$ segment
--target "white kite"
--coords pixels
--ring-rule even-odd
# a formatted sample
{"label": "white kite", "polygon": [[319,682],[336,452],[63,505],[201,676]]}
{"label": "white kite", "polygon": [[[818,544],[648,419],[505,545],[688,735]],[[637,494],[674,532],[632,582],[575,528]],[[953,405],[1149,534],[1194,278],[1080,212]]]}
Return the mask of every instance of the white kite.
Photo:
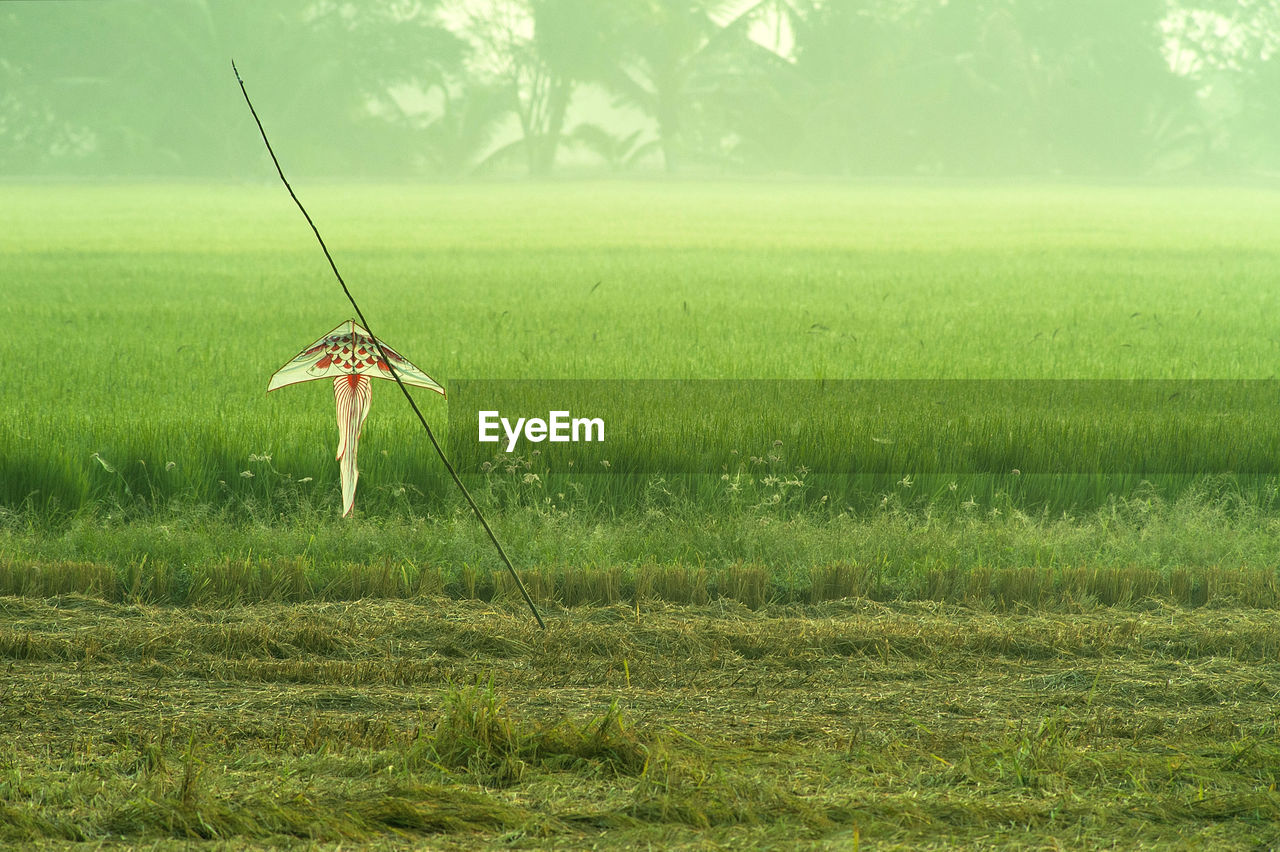
{"label": "white kite", "polygon": [[380,357],[378,345],[403,384],[426,388],[445,396],[445,389],[381,340],[376,347],[373,337],[354,320],[347,320],[305,349],[270,377],[267,393],[285,385],[333,377],[339,437],[336,459],[341,463],[343,518],[352,514],[357,478],[357,447],[362,425],[368,413],[371,399],[370,376],[395,381],[387,362]]}

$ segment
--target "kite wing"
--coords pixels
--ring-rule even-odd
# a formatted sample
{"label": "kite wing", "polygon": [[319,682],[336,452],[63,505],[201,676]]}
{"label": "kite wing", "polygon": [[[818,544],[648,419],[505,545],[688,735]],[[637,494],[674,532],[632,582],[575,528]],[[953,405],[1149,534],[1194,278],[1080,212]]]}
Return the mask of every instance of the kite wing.
{"label": "kite wing", "polygon": [[[324,378],[336,378],[344,376],[365,376],[394,380],[387,363],[380,358],[372,336],[353,320],[347,320],[306,348],[271,376],[267,392],[287,385]],[[444,395],[445,391],[439,384],[386,344],[379,340],[383,352],[404,384],[425,388]]]}

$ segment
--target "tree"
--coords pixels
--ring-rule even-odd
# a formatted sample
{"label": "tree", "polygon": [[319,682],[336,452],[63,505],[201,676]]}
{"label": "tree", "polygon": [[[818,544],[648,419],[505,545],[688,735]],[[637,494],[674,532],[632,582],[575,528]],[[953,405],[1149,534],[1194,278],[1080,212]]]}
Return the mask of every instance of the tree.
{"label": "tree", "polygon": [[1173,59],[1180,71],[1197,87],[1198,103],[1213,131],[1206,133],[1204,159],[1209,170],[1234,170],[1252,168],[1280,168],[1280,69],[1276,69],[1280,45],[1280,0],[1188,0],[1176,4],[1167,20],[1169,40],[1175,52]]}
{"label": "tree", "polygon": [[539,177],[551,173],[562,138],[567,114],[576,85],[606,78],[615,56],[621,22],[613,4],[589,0],[498,0],[481,11],[468,12],[464,29],[476,46],[479,59],[474,69],[481,76],[490,76],[507,89],[520,124],[529,173]]}
{"label": "tree", "polygon": [[1180,139],[1176,124],[1190,116],[1191,88],[1171,70],[1162,52],[1163,0],[1112,3],[1107,0],[970,0],[962,3],[937,0],[845,0],[839,3],[808,0],[796,17],[796,50],[786,103],[800,132],[796,155],[815,169],[854,173],[949,172],[953,173],[1132,172],[1149,169],[1158,140]]}
{"label": "tree", "polygon": [[[667,173],[677,172],[693,147],[713,156],[717,141],[729,129],[712,121],[704,121],[710,97],[722,82],[733,78],[746,36],[746,29],[760,3],[742,9],[742,3],[723,0],[621,0],[616,4],[619,57],[601,81],[625,103],[637,107],[654,119]],[[691,137],[700,133],[704,138],[701,146],[690,146]]]}
{"label": "tree", "polygon": [[1165,0],[1130,0],[1124,3],[1090,0],[1064,4],[1048,0],[1027,0],[1007,3],[1012,22],[1023,35],[1030,50],[1037,102],[1032,130],[1052,154],[1057,166],[1071,172],[1140,172],[1148,169],[1159,122],[1191,102],[1192,90],[1185,79],[1174,74],[1164,54],[1164,34],[1162,25],[1167,9]]}
{"label": "tree", "polygon": [[370,108],[389,88],[436,74],[435,65],[461,58],[461,45],[430,15],[437,3],[417,0],[365,5],[329,0],[174,0],[164,3],[122,0],[111,3],[75,4],[49,3],[25,4],[5,15],[6,74],[20,83],[0,100],[0,130],[9,146],[18,138],[20,167],[99,173],[255,174],[262,152],[252,133],[230,132],[248,120],[228,62],[236,58],[278,137],[289,140],[293,163],[303,169],[369,172],[403,163],[411,155],[410,142],[394,125],[379,121]]}
{"label": "tree", "polygon": [[578,145],[589,150],[606,163],[611,171],[616,173],[633,168],[642,160],[656,150],[658,146],[656,139],[644,139],[645,130],[637,130],[625,135],[615,135],[597,124],[583,122],[577,125],[569,138]]}
{"label": "tree", "polygon": [[439,110],[430,113],[418,122],[417,127],[421,141],[420,151],[430,173],[448,177],[465,177],[484,170],[510,153],[512,145],[504,145],[494,150],[492,146],[501,122],[511,113],[512,106],[507,88],[464,79],[440,86],[441,102]]}

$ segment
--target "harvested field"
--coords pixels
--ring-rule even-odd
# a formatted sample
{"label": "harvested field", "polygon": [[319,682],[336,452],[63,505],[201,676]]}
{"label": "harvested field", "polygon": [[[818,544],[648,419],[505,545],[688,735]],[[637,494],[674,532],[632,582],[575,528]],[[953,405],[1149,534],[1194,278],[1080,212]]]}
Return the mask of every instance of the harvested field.
{"label": "harvested field", "polygon": [[1280,842],[1279,626],[1273,612],[1243,608],[1181,608],[1150,599],[1119,608],[1090,605],[1004,612],[925,602],[883,604],[859,600],[748,609],[734,602],[682,607],[659,602],[551,610],[545,634],[533,627],[517,604],[427,598],[215,607],[130,605],[71,594],[50,599],[0,597],[0,663],[4,673],[0,726],[11,732],[0,754],[0,843],[47,845],[79,841],[164,848],[294,844],[533,848],[1074,848],[1118,844],[1127,848],[1263,848]]}

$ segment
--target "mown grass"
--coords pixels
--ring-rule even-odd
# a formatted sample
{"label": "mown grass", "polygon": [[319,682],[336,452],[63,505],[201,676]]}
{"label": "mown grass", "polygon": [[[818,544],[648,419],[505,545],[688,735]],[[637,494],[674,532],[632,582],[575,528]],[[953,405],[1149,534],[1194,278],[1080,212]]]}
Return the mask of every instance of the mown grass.
{"label": "mown grass", "polygon": [[6,728],[23,731],[0,751],[0,839],[9,844],[85,841],[175,847],[193,842],[422,844],[452,848],[617,848],[728,845],[738,848],[1079,848],[1121,843],[1130,848],[1259,848],[1280,841],[1275,706],[1280,636],[1271,613],[1173,607],[1148,600],[1140,606],[996,614],[961,605],[854,601],[749,610],[731,603],[676,608],[648,598],[640,604],[550,611],[548,631],[537,631],[518,610],[435,598],[204,608],[118,604],[72,595],[46,599],[3,597],[7,699],[0,708]]}
{"label": "mown grass", "polygon": [[[763,185],[575,184],[514,186],[318,187],[303,193],[377,331],[438,379],[772,378],[777,379],[1266,379],[1280,353],[1273,279],[1280,226],[1276,195],[1262,190],[1074,187]],[[271,186],[6,186],[0,233],[5,279],[0,314],[15,332],[0,347],[15,376],[0,387],[0,505],[66,512],[102,501],[225,505],[244,500],[331,503],[336,489],[332,401],[321,383],[262,394],[269,373],[350,311],[287,197]],[[437,505],[450,486],[392,387],[380,386],[362,443],[360,507],[382,514]],[[1259,402],[1245,419],[1172,421],[1119,442],[1133,458],[1097,470],[1152,474],[1146,451],[1165,472],[1225,473],[1223,455],[1252,467],[1275,456],[1261,446],[1267,406]],[[1015,418],[958,437],[1001,450],[1006,430],[1035,445],[1036,428]],[[1101,504],[1109,491],[1128,492],[1137,478],[1096,489],[1071,485],[1059,508]],[[594,480],[598,495],[616,509],[633,505],[640,488],[622,479]],[[675,437],[708,431],[700,411],[663,412]],[[886,460],[892,477],[928,475],[939,463],[909,457]],[[844,418],[837,416],[810,438],[829,450]],[[1002,474],[1019,460],[998,452],[985,472]],[[759,446],[734,446],[743,456],[766,456],[778,434]],[[436,399],[424,407],[444,433],[445,405]],[[1112,435],[1127,414],[1104,411]]]}

